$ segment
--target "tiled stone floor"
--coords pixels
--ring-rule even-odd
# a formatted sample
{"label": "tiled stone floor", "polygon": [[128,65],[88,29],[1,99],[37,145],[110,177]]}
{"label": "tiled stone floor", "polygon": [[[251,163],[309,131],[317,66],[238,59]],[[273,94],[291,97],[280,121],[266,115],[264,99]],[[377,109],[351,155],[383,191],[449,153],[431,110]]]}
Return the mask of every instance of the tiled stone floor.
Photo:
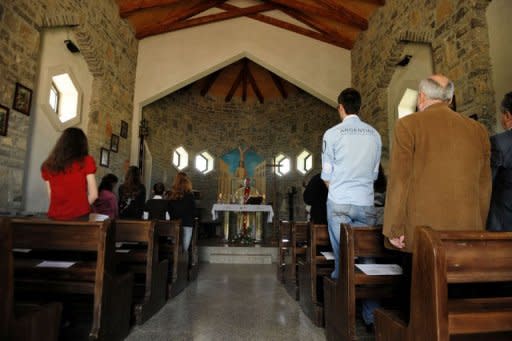
{"label": "tiled stone floor", "polygon": [[302,312],[298,303],[291,298],[276,278],[275,265],[205,264],[201,264],[198,280],[192,283],[180,294],[168,302],[159,312],[143,325],[134,327],[127,341],[172,340],[325,340],[324,329],[315,327],[312,323]]}

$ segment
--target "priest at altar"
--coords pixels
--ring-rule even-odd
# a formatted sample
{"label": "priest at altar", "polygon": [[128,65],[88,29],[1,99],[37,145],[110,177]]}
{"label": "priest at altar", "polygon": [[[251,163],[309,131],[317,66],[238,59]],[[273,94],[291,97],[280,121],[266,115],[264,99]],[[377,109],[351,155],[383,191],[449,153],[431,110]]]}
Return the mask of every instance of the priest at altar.
{"label": "priest at altar", "polygon": [[[261,240],[262,230],[261,212],[241,212],[236,214],[236,235],[248,235],[255,238],[257,240]],[[251,182],[250,178],[245,178],[243,181],[243,186],[235,191],[234,196],[235,203],[243,205],[250,204],[261,203],[261,197],[257,189],[251,186]]]}

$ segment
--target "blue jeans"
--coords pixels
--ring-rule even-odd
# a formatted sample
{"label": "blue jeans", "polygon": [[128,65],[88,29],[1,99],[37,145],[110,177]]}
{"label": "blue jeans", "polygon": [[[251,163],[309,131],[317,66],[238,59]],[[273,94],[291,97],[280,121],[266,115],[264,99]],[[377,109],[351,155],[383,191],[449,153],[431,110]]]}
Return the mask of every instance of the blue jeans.
{"label": "blue jeans", "polygon": [[[360,206],[345,204],[337,204],[329,200],[328,199],[327,204],[328,230],[335,261],[335,268],[330,277],[336,279],[339,277],[340,238],[340,224],[348,224],[352,227],[363,226],[374,226],[376,222],[376,214],[374,206]],[[367,324],[373,323],[373,310],[379,306],[378,302],[374,300],[363,300],[362,305],[362,313],[364,322]],[[372,259],[368,258],[360,258],[357,260],[361,263],[373,263]]]}

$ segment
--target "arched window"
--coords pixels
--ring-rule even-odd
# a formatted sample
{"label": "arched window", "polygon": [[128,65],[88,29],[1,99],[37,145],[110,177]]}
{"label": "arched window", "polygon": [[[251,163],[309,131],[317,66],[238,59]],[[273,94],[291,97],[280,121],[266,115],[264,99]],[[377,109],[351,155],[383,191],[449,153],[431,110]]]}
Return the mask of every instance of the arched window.
{"label": "arched window", "polygon": [[189,158],[188,153],[184,148],[183,146],[180,146],[173,151],[172,162],[173,166],[180,170],[180,171],[188,167]]}

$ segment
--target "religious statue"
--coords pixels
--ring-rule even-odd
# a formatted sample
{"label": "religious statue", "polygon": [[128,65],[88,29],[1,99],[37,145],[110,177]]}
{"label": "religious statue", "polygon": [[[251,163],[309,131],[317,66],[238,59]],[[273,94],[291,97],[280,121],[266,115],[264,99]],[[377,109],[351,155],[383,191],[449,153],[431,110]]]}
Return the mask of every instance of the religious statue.
{"label": "religious statue", "polygon": [[245,179],[247,176],[247,171],[245,167],[245,154],[249,148],[249,147],[242,148],[240,145],[238,148],[240,156],[239,164],[235,172],[235,177],[241,179]]}
{"label": "religious statue", "polygon": [[[237,222],[239,234],[248,235],[248,228],[259,228],[261,224],[258,220],[260,220],[254,212],[243,212],[238,215]],[[242,187],[235,191],[234,198],[235,196],[235,202],[239,204],[247,204],[250,197],[256,197],[260,196],[258,190],[251,186],[251,181],[249,178],[245,178],[243,187]]]}

